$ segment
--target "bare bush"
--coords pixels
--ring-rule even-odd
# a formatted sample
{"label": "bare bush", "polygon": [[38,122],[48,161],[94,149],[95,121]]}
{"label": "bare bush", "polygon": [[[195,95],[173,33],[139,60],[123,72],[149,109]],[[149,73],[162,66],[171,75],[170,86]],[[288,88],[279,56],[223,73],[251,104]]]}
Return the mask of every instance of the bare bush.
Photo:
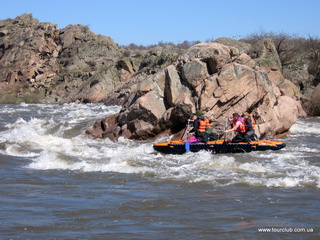
{"label": "bare bush", "polygon": [[128,45],[126,45],[120,46],[126,49],[135,50],[145,50],[153,48],[159,46],[161,46],[159,47],[167,45],[172,46],[181,49],[187,49],[194,45],[198,43],[200,43],[200,41],[186,41],[186,40],[181,43],[176,44],[172,42],[166,42],[160,41],[156,44],[148,45],[147,46],[134,44],[135,43],[131,43]]}
{"label": "bare bush", "polygon": [[300,61],[301,59],[305,59],[305,61],[308,65],[308,73],[314,77],[313,85],[317,85],[320,81],[320,39],[317,37],[313,37],[303,38],[296,35],[291,35],[284,33],[263,32],[259,33],[254,33],[246,37],[243,41],[251,44],[252,48],[249,54],[252,58],[259,58],[261,49],[258,44],[265,38],[272,38],[274,42],[281,62],[283,67],[288,66],[296,61]]}
{"label": "bare bush", "polygon": [[[251,57],[259,57],[261,53],[260,54],[261,49],[259,45],[263,39],[269,38],[273,39],[278,54],[282,65],[285,65],[289,63],[293,58],[299,48],[299,39],[297,36],[284,33],[262,32],[260,33],[254,33],[241,40],[242,41],[246,42],[252,45],[253,49],[252,48],[253,56]],[[252,52],[251,54],[248,55],[252,55]]]}

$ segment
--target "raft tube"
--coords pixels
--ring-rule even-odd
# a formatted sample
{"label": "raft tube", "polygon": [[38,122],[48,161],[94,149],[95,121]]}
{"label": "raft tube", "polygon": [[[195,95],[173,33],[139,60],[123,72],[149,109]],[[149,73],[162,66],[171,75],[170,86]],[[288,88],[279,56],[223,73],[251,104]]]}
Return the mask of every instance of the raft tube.
{"label": "raft tube", "polygon": [[255,141],[248,143],[249,142],[232,143],[231,140],[224,140],[210,141],[207,143],[188,143],[184,140],[176,140],[162,143],[154,144],[153,147],[156,151],[163,153],[172,154],[182,154],[188,151],[197,152],[203,150],[212,152],[213,154],[220,153],[242,153],[254,151],[277,150],[284,148],[287,145],[281,141],[269,140],[265,140]]}

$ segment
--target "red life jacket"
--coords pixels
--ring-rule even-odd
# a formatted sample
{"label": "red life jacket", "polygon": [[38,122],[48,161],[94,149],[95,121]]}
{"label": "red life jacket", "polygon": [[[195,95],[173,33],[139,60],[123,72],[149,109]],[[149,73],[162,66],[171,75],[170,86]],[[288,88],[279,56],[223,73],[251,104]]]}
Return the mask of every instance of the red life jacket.
{"label": "red life jacket", "polygon": [[211,126],[209,122],[208,118],[203,119],[205,120],[200,119],[199,121],[199,125],[198,132],[207,132],[205,131],[209,128],[211,128]]}
{"label": "red life jacket", "polygon": [[246,131],[245,127],[242,121],[240,121],[242,120],[238,118],[237,120],[233,120],[234,127],[236,123],[239,122],[240,122],[240,126],[234,131],[241,133],[245,133]]}

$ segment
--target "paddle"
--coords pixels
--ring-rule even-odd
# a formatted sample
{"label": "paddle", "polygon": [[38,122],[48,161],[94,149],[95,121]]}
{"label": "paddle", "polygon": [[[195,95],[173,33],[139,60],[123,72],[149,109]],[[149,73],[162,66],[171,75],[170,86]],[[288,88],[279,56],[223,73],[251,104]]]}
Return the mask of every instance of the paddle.
{"label": "paddle", "polygon": [[181,140],[183,140],[184,139],[186,134],[188,133],[189,129],[189,127],[190,119],[188,119],[186,127],[180,139]]}
{"label": "paddle", "polygon": [[[224,139],[221,147],[221,151],[222,153],[226,152],[226,147],[228,143],[228,140],[226,143],[226,137],[227,133],[225,132],[224,131]],[[225,126],[225,130],[226,131],[228,127],[228,119],[226,116]]]}
{"label": "paddle", "polygon": [[[225,127],[225,131],[227,130],[228,126],[228,119],[226,116]],[[224,135],[224,141],[225,143],[227,133],[225,132]]]}
{"label": "paddle", "polygon": [[[181,140],[183,140],[186,134],[188,135],[190,123],[189,125],[190,121],[190,119],[188,119],[187,125],[183,134],[180,139]],[[186,139],[185,144],[185,148],[188,153],[190,150],[190,144],[188,140],[189,139]]]}
{"label": "paddle", "polygon": [[187,139],[185,143],[185,148],[187,152],[190,152],[190,143]]}

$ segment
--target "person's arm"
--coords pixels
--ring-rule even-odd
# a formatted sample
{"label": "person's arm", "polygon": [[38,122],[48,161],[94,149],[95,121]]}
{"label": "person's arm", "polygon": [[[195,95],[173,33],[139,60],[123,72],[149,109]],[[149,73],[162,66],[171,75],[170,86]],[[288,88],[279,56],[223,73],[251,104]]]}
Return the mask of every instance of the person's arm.
{"label": "person's arm", "polygon": [[197,131],[198,127],[199,129],[199,122],[196,118],[193,122],[193,127],[190,131],[190,132],[194,132]]}
{"label": "person's arm", "polygon": [[240,121],[237,121],[233,128],[225,131],[226,132],[236,131],[240,126],[241,122],[240,124]]}

